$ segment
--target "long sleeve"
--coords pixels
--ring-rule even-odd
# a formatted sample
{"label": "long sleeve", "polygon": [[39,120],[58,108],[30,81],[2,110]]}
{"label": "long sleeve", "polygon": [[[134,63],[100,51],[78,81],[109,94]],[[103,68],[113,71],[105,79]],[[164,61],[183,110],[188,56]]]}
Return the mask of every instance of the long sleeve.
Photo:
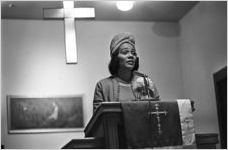
{"label": "long sleeve", "polygon": [[94,94],[93,103],[93,111],[95,111],[100,104],[100,103],[104,101],[104,94],[102,89],[102,85],[101,82],[98,82],[96,85]]}
{"label": "long sleeve", "polygon": [[118,100],[117,98],[118,94],[117,96],[117,90],[118,84],[116,80],[111,75],[110,77],[100,80],[96,85],[94,94],[93,103],[93,110],[95,111],[99,105],[103,102],[117,101]]}

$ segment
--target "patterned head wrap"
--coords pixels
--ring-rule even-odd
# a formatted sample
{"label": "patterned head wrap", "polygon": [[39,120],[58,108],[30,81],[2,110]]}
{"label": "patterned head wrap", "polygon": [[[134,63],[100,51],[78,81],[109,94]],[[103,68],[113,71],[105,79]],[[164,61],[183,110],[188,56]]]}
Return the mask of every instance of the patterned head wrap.
{"label": "patterned head wrap", "polygon": [[135,40],[134,36],[128,33],[122,33],[115,35],[112,40],[110,46],[110,54],[112,58],[113,55],[120,46],[120,45],[124,43],[128,43],[132,45],[134,48],[135,46]]}

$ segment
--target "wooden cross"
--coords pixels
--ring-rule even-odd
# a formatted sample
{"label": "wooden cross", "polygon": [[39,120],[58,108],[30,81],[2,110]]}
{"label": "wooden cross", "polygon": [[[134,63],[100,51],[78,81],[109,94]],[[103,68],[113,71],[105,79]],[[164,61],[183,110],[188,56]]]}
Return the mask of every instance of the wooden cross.
{"label": "wooden cross", "polygon": [[155,105],[155,110],[157,111],[153,112],[148,112],[149,115],[156,115],[156,116],[158,122],[157,124],[158,128],[158,132],[160,136],[162,133],[160,120],[160,116],[158,116],[164,114],[165,115],[169,112],[165,111],[159,111],[159,105],[157,102]]}
{"label": "wooden cross", "polygon": [[65,42],[66,56],[66,60],[67,64],[73,64],[78,62],[77,51],[76,35],[75,22],[75,18],[94,18],[95,16],[95,12],[94,8],[74,8],[74,1],[63,1],[63,4],[64,8],[58,9],[49,8],[49,9],[44,8],[43,13],[44,19],[64,19],[65,37]]}

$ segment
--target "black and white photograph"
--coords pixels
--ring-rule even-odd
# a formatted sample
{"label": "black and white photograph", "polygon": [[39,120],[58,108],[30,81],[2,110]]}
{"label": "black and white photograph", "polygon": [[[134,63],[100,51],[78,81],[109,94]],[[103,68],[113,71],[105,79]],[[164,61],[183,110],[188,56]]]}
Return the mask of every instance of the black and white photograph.
{"label": "black and white photograph", "polygon": [[33,0],[20,1],[1,0],[1,49],[0,53],[1,117],[1,149],[227,149],[227,1],[154,1],[134,0],[130,1],[96,0],[55,0],[45,1]]}

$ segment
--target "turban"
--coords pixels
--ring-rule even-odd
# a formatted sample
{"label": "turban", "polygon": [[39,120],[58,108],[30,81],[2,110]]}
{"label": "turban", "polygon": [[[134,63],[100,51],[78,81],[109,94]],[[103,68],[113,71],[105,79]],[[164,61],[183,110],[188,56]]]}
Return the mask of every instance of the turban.
{"label": "turban", "polygon": [[111,58],[112,56],[120,46],[120,45],[124,43],[128,43],[132,45],[134,48],[135,46],[135,40],[134,36],[128,33],[122,33],[115,35],[112,40],[110,46],[110,52]]}

